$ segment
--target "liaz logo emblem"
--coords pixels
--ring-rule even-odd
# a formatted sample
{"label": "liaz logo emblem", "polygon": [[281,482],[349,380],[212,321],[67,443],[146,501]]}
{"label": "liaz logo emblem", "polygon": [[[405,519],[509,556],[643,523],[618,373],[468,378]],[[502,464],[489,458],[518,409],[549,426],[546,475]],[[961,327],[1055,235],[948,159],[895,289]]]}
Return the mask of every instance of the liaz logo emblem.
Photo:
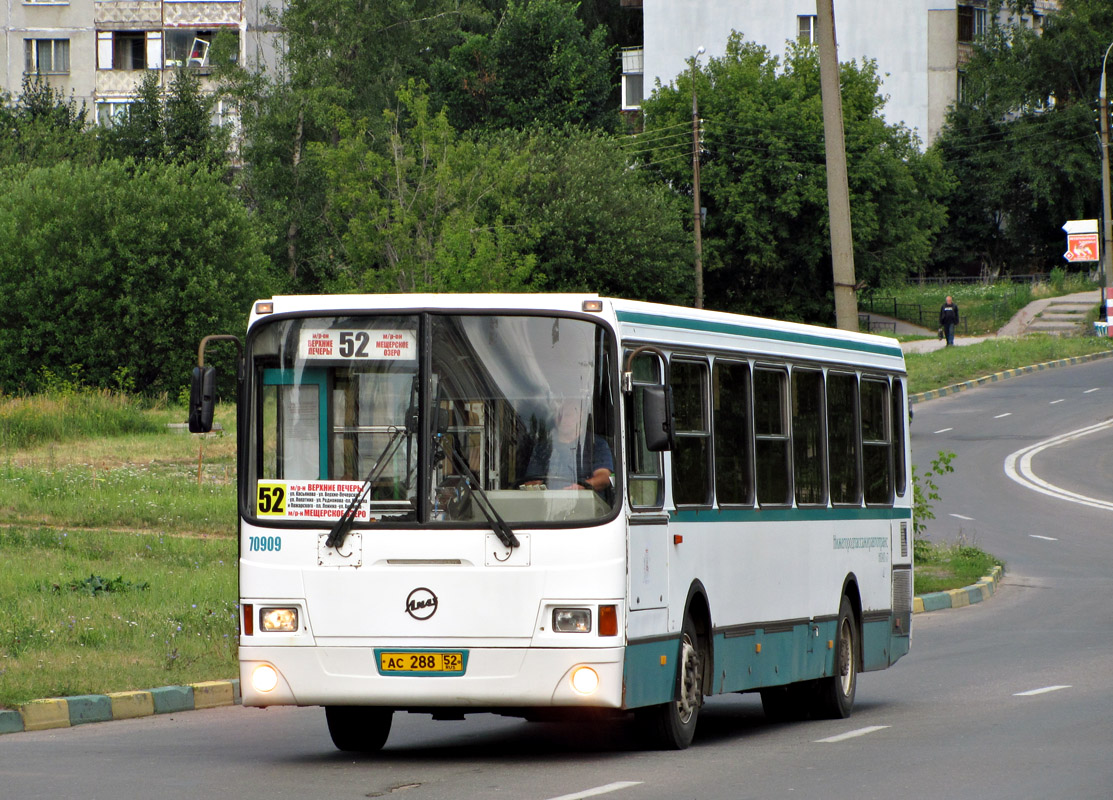
{"label": "liaz logo emblem", "polygon": [[435,614],[438,606],[437,596],[430,590],[422,586],[411,591],[406,600],[406,613],[417,620],[427,620]]}

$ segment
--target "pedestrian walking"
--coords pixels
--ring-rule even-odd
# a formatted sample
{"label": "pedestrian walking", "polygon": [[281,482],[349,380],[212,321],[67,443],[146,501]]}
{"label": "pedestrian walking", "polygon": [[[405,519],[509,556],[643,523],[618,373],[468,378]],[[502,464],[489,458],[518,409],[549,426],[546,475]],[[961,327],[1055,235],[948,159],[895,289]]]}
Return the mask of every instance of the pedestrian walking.
{"label": "pedestrian walking", "polygon": [[953,346],[954,342],[954,331],[959,319],[959,310],[952,297],[948,295],[940,311],[939,323],[945,335],[947,346]]}

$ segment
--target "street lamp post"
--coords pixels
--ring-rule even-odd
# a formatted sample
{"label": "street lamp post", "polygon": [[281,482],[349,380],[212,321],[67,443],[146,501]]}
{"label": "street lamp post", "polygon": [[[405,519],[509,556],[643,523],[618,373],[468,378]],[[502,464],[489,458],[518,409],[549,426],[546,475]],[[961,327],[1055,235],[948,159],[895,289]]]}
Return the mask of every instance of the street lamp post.
{"label": "street lamp post", "polygon": [[1109,149],[1110,145],[1109,116],[1106,70],[1108,57],[1113,47],[1112,42],[1107,49],[1103,58],[1099,94],[1099,104],[1102,162],[1103,224],[1103,242],[1102,246],[1100,315],[1101,319],[1106,319],[1106,296],[1107,280],[1113,265],[1113,219],[1111,219],[1110,172]]}

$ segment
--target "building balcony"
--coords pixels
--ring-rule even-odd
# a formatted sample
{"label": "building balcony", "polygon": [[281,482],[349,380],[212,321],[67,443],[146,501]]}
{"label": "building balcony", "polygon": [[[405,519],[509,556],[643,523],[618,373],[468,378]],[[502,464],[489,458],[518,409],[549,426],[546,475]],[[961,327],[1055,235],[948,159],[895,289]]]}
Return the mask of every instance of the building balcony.
{"label": "building balcony", "polygon": [[242,3],[237,0],[209,0],[205,2],[164,2],[163,7],[163,26],[168,27],[189,27],[200,28],[230,26],[238,25],[242,15]]}
{"label": "building balcony", "polygon": [[94,18],[96,27],[100,29],[123,29],[140,30],[162,27],[162,3],[157,0],[98,0],[94,4]]}

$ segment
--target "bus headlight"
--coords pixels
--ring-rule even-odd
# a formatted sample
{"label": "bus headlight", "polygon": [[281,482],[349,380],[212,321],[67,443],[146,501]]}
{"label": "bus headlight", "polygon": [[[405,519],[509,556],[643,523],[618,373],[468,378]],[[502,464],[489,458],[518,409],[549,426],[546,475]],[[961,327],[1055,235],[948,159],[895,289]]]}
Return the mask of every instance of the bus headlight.
{"label": "bus headlight", "polygon": [[586,666],[575,667],[572,673],[571,680],[573,689],[579,693],[585,695],[593,694],[597,689],[599,685],[599,677],[595,670]]}
{"label": "bus headlight", "polygon": [[298,612],[296,608],[261,608],[260,613],[260,626],[263,631],[272,632],[296,632],[298,628]]}
{"label": "bus headlight", "polygon": [[566,632],[585,633],[591,631],[591,610],[586,608],[555,608],[553,613],[552,627],[555,632]]}
{"label": "bus headlight", "polygon": [[263,693],[272,691],[278,685],[278,674],[274,667],[267,664],[256,666],[252,673],[252,684],[256,691]]}

